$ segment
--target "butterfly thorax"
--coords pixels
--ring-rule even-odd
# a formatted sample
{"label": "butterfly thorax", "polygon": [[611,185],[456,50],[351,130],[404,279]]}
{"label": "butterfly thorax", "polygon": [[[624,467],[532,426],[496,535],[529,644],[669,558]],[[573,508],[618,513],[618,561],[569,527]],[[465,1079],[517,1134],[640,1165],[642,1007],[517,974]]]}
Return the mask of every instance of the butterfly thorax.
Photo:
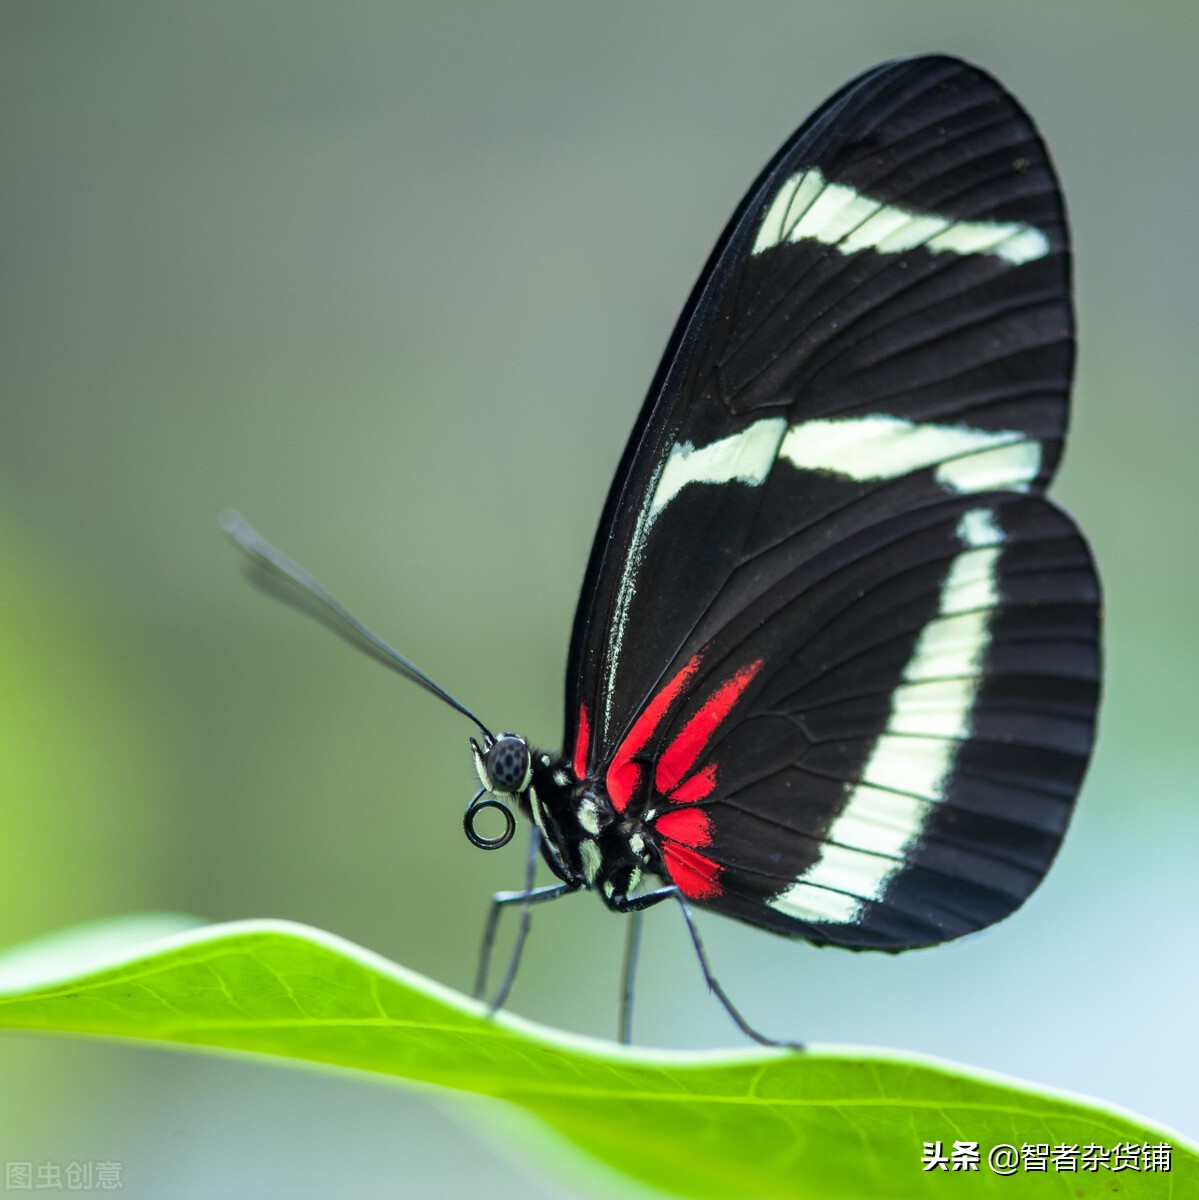
{"label": "butterfly thorax", "polygon": [[604,791],[590,779],[580,779],[570,764],[562,757],[532,749],[529,785],[516,797],[520,809],[542,832],[542,854],[549,868],[568,885],[596,889],[609,907],[618,907],[640,885],[643,868],[662,874],[653,842],[638,819],[618,812]]}

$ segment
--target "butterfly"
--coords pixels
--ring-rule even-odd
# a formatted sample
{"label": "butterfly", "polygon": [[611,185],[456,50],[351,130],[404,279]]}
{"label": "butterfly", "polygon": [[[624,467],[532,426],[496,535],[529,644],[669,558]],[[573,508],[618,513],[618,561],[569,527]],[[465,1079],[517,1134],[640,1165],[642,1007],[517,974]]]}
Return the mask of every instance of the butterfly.
{"label": "butterfly", "polygon": [[[987,927],[1016,910],[1044,877],[1061,843],[1091,750],[1100,682],[1100,587],[1088,547],[1071,518],[1043,495],[1062,454],[1074,351],[1069,238],[1061,193],[1043,142],[1020,104],[985,71],[948,56],[888,61],[845,85],[788,140],[750,188],[712,252],[675,328],[608,492],[582,586],[567,660],[564,752],[542,752],[517,733],[492,733],[475,715],[357,621],[302,570],[233,516],[226,528],[251,557],[340,631],[469,717],[482,734],[470,747],[481,786],[463,818],[468,839],[488,850],[510,841],[520,815],[532,830],[524,887],[493,899],[476,988],[483,992],[499,912],[511,904],[523,910],[516,949],[493,1005],[507,998],[534,904],[587,888],[632,920],[620,1024],[627,1041],[638,914],[668,899],[681,906],[707,983],[749,1037],[774,1043],[747,1023],[715,979],[691,917],[693,906],[813,944],[895,952],[944,942]],[[492,809],[504,822],[499,835],[485,835],[479,817]],[[539,859],[555,882],[533,886]]]}

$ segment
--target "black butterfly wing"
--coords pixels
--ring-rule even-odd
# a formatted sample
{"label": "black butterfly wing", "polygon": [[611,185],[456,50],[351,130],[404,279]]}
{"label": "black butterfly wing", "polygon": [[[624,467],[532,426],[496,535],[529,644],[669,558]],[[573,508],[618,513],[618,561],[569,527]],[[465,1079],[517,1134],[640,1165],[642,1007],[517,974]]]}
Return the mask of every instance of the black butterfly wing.
{"label": "black butterfly wing", "polygon": [[1073,356],[1068,240],[1060,193],[1042,142],[1021,107],[985,72],[946,57],[890,62],[852,82],[813,116],[763,172],[720,240],[678,324],[616,476],[595,542],[572,637],[567,690],[567,747],[619,807],[643,818],[655,834],[665,873],[691,898],[742,919],[819,941],[894,949],[946,940],[1006,916],[1035,888],[1057,849],[1089,752],[1098,685],[1098,586],[1085,545],[1067,517],[1040,496],[1060,458]]}

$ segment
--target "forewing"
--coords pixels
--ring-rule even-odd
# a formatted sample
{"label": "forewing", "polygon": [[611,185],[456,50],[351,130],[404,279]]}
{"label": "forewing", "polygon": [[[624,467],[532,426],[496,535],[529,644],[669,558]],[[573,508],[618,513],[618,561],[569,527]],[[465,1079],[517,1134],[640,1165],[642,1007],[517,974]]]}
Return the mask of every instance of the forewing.
{"label": "forewing", "polygon": [[[1095,702],[1097,586],[1083,544],[1067,519],[1040,497],[1060,458],[1073,354],[1067,235],[1060,194],[1044,148],[1028,116],[992,77],[952,58],[934,57],[888,63],[848,85],[800,129],[758,179],[720,240],[677,326],[615,479],[594,545],[573,634],[567,686],[567,744],[577,765],[605,783],[619,808],[671,809],[660,831],[672,878],[696,900],[818,940],[899,947],[941,940],[997,919],[1027,894],[1052,857],[1087,755]],[[1060,616],[1037,636],[1047,666],[1004,692],[1005,711],[1035,724],[1076,646],[1090,649],[1071,686],[1071,761],[1039,821],[1050,830],[1035,850],[1025,837],[1026,881],[1001,880],[1002,900],[948,906],[944,912],[866,921],[872,906],[915,878],[890,871],[870,896],[847,891],[818,921],[804,905],[765,902],[783,896],[813,864],[831,861],[836,814],[847,809],[867,779],[936,809],[938,821],[911,818],[890,851],[904,862],[948,813],[974,811],[1005,820],[999,776],[1034,790],[1040,767],[1024,741],[998,739],[987,779],[972,784],[969,765],[985,743],[1008,623],[1051,608]],[[992,597],[968,661],[940,683],[955,695],[953,747],[934,752],[938,788],[911,788],[903,761],[882,753],[924,631],[946,615],[937,608],[958,562],[979,564],[985,547],[966,544],[990,523],[1001,537],[990,549]],[[819,698],[824,670],[855,656],[857,721],[832,726]],[[1041,546],[1044,594],[1014,589],[1029,545]],[[667,799],[673,764],[696,752],[689,790]],[[935,563],[917,571],[904,557],[919,529]],[[1069,593],[1058,603],[1054,548],[1071,564]],[[704,757],[707,726],[723,731],[724,756]],[[884,599],[906,582],[921,592],[906,608]],[[958,861],[978,838],[958,819]],[[750,791],[725,771],[754,772],[762,772]],[[752,832],[774,824],[778,840]],[[853,614],[870,614],[868,636]]]}

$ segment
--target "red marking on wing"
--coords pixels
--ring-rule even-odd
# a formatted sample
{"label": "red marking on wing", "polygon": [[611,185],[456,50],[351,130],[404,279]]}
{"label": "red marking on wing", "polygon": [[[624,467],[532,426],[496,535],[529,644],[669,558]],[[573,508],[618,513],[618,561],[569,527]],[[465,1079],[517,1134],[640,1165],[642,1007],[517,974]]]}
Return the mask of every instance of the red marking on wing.
{"label": "red marking on wing", "polygon": [[667,840],[662,846],[666,869],[672,881],[687,898],[700,901],[713,899],[723,892],[718,880],[720,869],[719,864],[690,848]]}
{"label": "red marking on wing", "polygon": [[666,872],[684,896],[699,901],[710,901],[723,893],[719,880],[721,868],[717,862],[698,852],[697,848],[710,846],[713,839],[713,822],[709,815],[694,805],[711,794],[716,787],[718,766],[714,761],[687,777],[763,664],[760,659],[741,668],[715,691],[675,737],[658,760],[654,777],[655,791],[677,804],[690,806],[665,811],[652,823],[660,839]]}
{"label": "red marking on wing", "polygon": [[697,807],[666,811],[655,821],[655,828],[663,838],[692,847],[703,847],[709,845],[712,839],[712,822],[710,817]]}
{"label": "red marking on wing", "polygon": [[586,778],[587,760],[590,741],[590,728],[589,717],[585,703],[580,705],[575,748],[572,764],[575,775],[580,780]]}
{"label": "red marking on wing", "polygon": [[655,789],[660,793],[670,795],[693,766],[760,668],[764,660],[759,659],[740,669],[711,696],[678,734],[659,759],[655,774]]}
{"label": "red marking on wing", "polygon": [[656,694],[640,715],[619,747],[607,772],[605,781],[608,795],[617,811],[624,811],[639,782],[642,767],[632,760],[641,752],[681,690],[699,666],[700,656],[696,654],[657,695]]}
{"label": "red marking on wing", "polygon": [[709,763],[706,767],[692,776],[670,793],[669,799],[678,803],[694,803],[707,797],[714,790],[717,780],[717,763]]}

